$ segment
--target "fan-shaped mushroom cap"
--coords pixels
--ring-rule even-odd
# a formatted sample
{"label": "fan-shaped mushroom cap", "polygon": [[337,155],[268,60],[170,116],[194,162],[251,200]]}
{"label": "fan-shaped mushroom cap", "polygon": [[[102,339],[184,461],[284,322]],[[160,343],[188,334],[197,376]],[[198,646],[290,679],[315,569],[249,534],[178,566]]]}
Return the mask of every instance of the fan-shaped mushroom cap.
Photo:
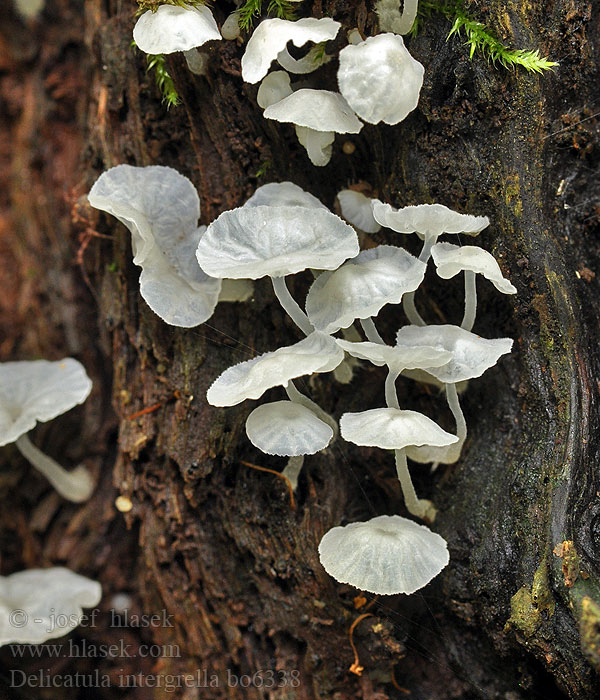
{"label": "fan-shaped mushroom cap", "polygon": [[340,51],[339,58],[338,83],[342,94],[357,115],[373,125],[382,121],[391,125],[399,123],[417,106],[424,75],[424,67],[412,57],[404,45],[402,37],[391,33],[370,37],[358,44],[350,44]]}
{"label": "fan-shaped mushroom cap", "polygon": [[393,408],[379,408],[356,413],[345,413],[340,420],[340,428],[342,437],[348,441],[361,446],[378,447],[384,449],[402,449],[410,445],[422,445],[445,446],[458,441],[457,437],[448,433],[426,416],[418,412]]}
{"label": "fan-shaped mushroom cap", "polygon": [[427,372],[443,383],[455,383],[481,376],[486,370],[495,365],[501,356],[511,351],[513,340],[509,338],[504,338],[488,340],[454,325],[434,325],[430,326],[405,326],[398,331],[396,341],[398,346],[428,345],[443,350],[452,352],[452,359],[440,367],[428,368]]}
{"label": "fan-shaped mushroom cap", "polygon": [[350,189],[346,189],[339,192],[337,196],[339,201],[343,218],[362,231],[369,233],[374,233],[380,230],[381,226],[373,217],[371,199],[359,192]]}
{"label": "fan-shaped mushroom cap", "polygon": [[81,622],[83,616],[82,607],[94,607],[99,603],[101,596],[101,587],[99,583],[86,578],[62,567],[56,567],[45,569],[31,569],[15,573],[6,577],[0,576],[0,645],[16,643],[31,643],[36,644],[67,634]]}
{"label": "fan-shaped mushroom cap", "polygon": [[333,436],[333,429],[326,423],[320,419],[309,409],[297,403],[289,401],[278,401],[262,405],[253,410],[246,422],[246,431],[249,439],[260,450],[268,454],[288,457],[313,454],[327,447]]}
{"label": "fan-shaped mushroom cap", "polygon": [[160,5],[156,11],[148,11],[139,17],[133,31],[133,39],[140,50],[150,54],[167,54],[179,51],[186,51],[199,46],[211,40],[218,40],[222,38],[211,11],[205,6],[196,8],[166,5]]}
{"label": "fan-shaped mushroom cap", "polygon": [[211,276],[218,277],[257,279],[264,276],[281,277],[309,268],[322,269],[335,269],[346,259],[359,253],[358,241],[355,230],[325,208],[308,208],[304,206],[271,206],[259,205],[226,211],[210,224],[197,249],[197,259],[202,269]]}
{"label": "fan-shaped mushroom cap", "polygon": [[286,123],[291,123],[318,131],[341,133],[359,133],[363,125],[358,119],[342,95],[329,91],[303,88],[294,92],[287,97],[265,109],[263,117]]}
{"label": "fan-shaped mushroom cap", "polygon": [[113,215],[130,230],[132,236],[133,262],[143,268],[140,278],[140,293],[151,309],[170,325],[192,327],[204,322],[212,315],[217,302],[220,289],[220,281],[206,275],[198,266],[194,257],[194,252],[206,228],[196,226],[201,211],[196,189],[189,180],[172,168],[160,166],[137,167],[120,164],[102,174],[92,188],[88,196],[91,206]]}
{"label": "fan-shaped mushroom cap", "polygon": [[250,83],[256,83],[267,74],[271,64],[285,48],[289,41],[299,48],[308,42],[313,42],[317,43],[333,39],[338,33],[340,23],[330,18],[306,18],[295,21],[273,18],[262,21],[254,31],[248,42],[241,64],[243,80]]}
{"label": "fan-shaped mushroom cap", "polygon": [[260,186],[246,202],[244,207],[254,207],[264,205],[274,207],[278,206],[297,207],[320,208],[328,210],[325,206],[318,198],[302,189],[297,185],[289,181],[285,181],[280,183],[270,183]]}
{"label": "fan-shaped mushroom cap", "polygon": [[83,367],[77,360],[69,358],[54,362],[39,360],[28,362],[8,362],[0,364],[0,446],[12,443],[35,426],[37,422],[46,422],[84,402],[91,390],[92,384]]}
{"label": "fan-shaped mushroom cap", "polygon": [[257,103],[263,110],[291,95],[293,91],[291,87],[289,75],[284,71],[275,71],[265,76],[258,89],[257,96]]}
{"label": "fan-shaped mushroom cap", "polygon": [[332,371],[343,359],[344,353],[331,336],[315,331],[294,345],[280,348],[228,368],[219,376],[207,391],[207,399],[210,404],[217,406],[231,406],[248,399],[257,399],[268,389],[280,385],[285,386],[291,379],[308,374]]}
{"label": "fan-shaped mushroom cap", "polygon": [[372,342],[352,342],[340,339],[335,340],[344,351],[357,358],[369,361],[377,366],[399,367],[403,369],[426,369],[430,367],[438,367],[448,362],[453,357],[451,352],[428,346],[398,346],[394,347]]}
{"label": "fan-shaped mushroom cap", "polygon": [[425,526],[397,515],[382,515],[365,522],[351,523],[343,527],[336,527],[327,532],[319,544],[320,561],[327,573],[338,581],[379,595],[410,594],[423,587],[436,576],[449,563],[449,556],[445,540]]}
{"label": "fan-shaped mushroom cap", "polygon": [[375,220],[384,226],[401,233],[411,233],[416,232],[421,238],[430,237],[436,237],[444,233],[463,233],[474,236],[478,234],[489,225],[488,217],[466,215],[454,211],[441,204],[425,204],[395,209],[390,205],[373,199],[373,213]]}
{"label": "fan-shaped mushroom cap", "polygon": [[503,275],[495,258],[487,251],[477,246],[459,246],[445,242],[435,244],[432,248],[432,256],[437,269],[437,274],[444,279],[450,279],[462,271],[471,271],[482,275],[493,283],[497,290],[505,294],[516,294],[517,290]]}
{"label": "fan-shaped mushroom cap", "polygon": [[317,278],[311,287],[307,296],[306,307],[308,317],[315,327],[326,332],[331,333],[348,326],[357,318],[362,319],[377,315],[383,306],[389,303],[399,303],[404,293],[416,290],[424,278],[426,265],[403,249],[392,246],[383,245],[363,251],[335,271],[324,273]]}

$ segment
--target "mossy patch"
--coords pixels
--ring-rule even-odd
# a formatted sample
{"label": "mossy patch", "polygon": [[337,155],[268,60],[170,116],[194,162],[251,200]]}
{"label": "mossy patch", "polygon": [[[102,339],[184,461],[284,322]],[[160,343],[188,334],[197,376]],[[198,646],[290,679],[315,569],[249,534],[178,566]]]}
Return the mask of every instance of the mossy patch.
{"label": "mossy patch", "polygon": [[530,588],[526,585],[522,586],[511,598],[511,614],[505,626],[505,630],[511,627],[518,629],[527,637],[533,636],[540,626],[544,619],[544,613],[548,616],[552,616],[555,608],[555,603],[548,585],[548,570],[547,561],[545,558],[536,571]]}

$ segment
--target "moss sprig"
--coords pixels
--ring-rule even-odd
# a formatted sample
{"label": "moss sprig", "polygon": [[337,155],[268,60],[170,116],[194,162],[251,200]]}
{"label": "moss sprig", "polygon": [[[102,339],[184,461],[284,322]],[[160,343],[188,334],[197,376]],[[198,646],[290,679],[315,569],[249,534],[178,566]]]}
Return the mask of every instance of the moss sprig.
{"label": "moss sprig", "polygon": [[180,99],[175,87],[173,80],[166,67],[166,60],[163,54],[154,55],[148,54],[147,57],[147,72],[154,71],[155,82],[162,96],[162,101],[166,106],[167,110],[180,104]]}
{"label": "moss sprig", "polygon": [[419,23],[422,19],[430,16],[434,12],[440,13],[453,22],[447,40],[454,35],[465,37],[471,60],[476,51],[494,65],[498,64],[507,69],[512,69],[518,66],[530,72],[541,73],[559,64],[541,56],[538,49],[533,50],[513,49],[507,47],[482,23],[472,18],[466,13],[462,0],[420,0],[418,16],[411,31],[412,36],[417,34],[419,27]]}
{"label": "moss sprig", "polygon": [[139,7],[138,14],[148,11],[156,12],[161,5],[169,5],[183,7],[189,7],[196,8],[207,4],[207,0],[137,0],[138,6]]}
{"label": "moss sprig", "polygon": [[[261,16],[264,0],[246,0],[243,5],[239,8],[239,26],[244,31],[249,31],[252,27],[255,19]],[[270,0],[267,9],[267,14],[271,16],[275,16],[282,19],[291,20],[295,20],[295,15],[293,3],[286,0]]]}

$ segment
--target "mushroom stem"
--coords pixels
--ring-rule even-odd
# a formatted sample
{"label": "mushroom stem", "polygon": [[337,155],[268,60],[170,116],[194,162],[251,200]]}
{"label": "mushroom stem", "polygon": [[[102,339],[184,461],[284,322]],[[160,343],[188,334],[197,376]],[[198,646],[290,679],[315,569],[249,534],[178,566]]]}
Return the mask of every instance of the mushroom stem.
{"label": "mushroom stem", "polygon": [[436,510],[431,501],[424,499],[419,499],[416,494],[409,471],[407,461],[405,449],[395,450],[395,457],[397,474],[403,494],[406,507],[411,514],[422,519],[432,522],[436,514]]}
{"label": "mushroom stem", "polygon": [[286,386],[285,390],[290,401],[302,405],[310,410],[318,416],[321,420],[329,425],[334,432],[334,441],[337,437],[338,433],[338,426],[336,421],[316,403],[308,397],[300,392],[291,379]]}
{"label": "mushroom stem", "polygon": [[294,322],[303,332],[307,337],[314,329],[307,316],[302,310],[298,304],[291,295],[285,281],[285,277],[274,277],[272,280],[273,289],[282,307]]}
{"label": "mushroom stem", "polygon": [[299,475],[304,463],[304,455],[300,455],[298,456],[292,456],[288,458],[288,461],[286,466],[282,472],[282,476],[286,477],[290,483],[294,492],[295,492],[297,488]]}
{"label": "mushroom stem", "polygon": [[465,299],[465,309],[461,327],[467,331],[471,331],[473,327],[476,315],[477,302],[476,279],[476,273],[471,270],[465,270],[464,273]]}
{"label": "mushroom stem", "polygon": [[431,250],[437,239],[437,235],[425,235],[422,249],[418,259],[422,262],[427,263],[431,256]]}
{"label": "mushroom stem", "polygon": [[385,345],[385,342],[381,336],[376,328],[372,317],[369,317],[365,319],[360,319],[360,323],[367,338],[371,342],[383,345]]}
{"label": "mushroom stem", "polygon": [[420,315],[416,309],[414,302],[415,292],[409,292],[411,293],[404,294],[402,298],[402,303],[404,311],[410,323],[417,326],[425,326],[426,324],[424,320]]}
{"label": "mushroom stem", "polygon": [[467,427],[464,415],[461,408],[455,383],[445,385],[446,395],[447,401],[456,423],[457,436],[459,439],[458,445],[462,448],[467,436]]}
{"label": "mushroom stem", "polygon": [[88,500],[92,492],[94,484],[88,471],[84,466],[80,465],[70,472],[67,471],[56,462],[33,445],[25,433],[17,439],[15,443],[22,455],[39,471],[44,475],[61,496],[73,502],[78,503]]}
{"label": "mushroom stem", "polygon": [[395,33],[402,35],[408,34],[412,28],[416,18],[418,7],[418,0],[404,0],[402,14],[395,28]]}
{"label": "mushroom stem", "polygon": [[395,383],[403,368],[394,368],[390,367],[385,382],[385,396],[387,407],[399,409],[400,408],[397,394],[396,385]]}

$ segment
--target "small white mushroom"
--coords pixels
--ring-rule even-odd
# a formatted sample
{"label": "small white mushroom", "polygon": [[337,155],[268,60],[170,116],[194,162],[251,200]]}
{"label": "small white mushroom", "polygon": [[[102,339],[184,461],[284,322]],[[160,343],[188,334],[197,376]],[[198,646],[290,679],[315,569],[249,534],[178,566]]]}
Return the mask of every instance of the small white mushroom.
{"label": "small white mushroom", "polygon": [[168,54],[180,51],[187,51],[198,47],[211,40],[218,40],[222,38],[210,9],[204,5],[196,8],[168,5],[161,5],[154,11],[147,11],[139,17],[133,31],[133,39],[140,50],[149,54]]}
{"label": "small white mushroom", "polygon": [[82,502],[90,497],[93,487],[93,482],[88,470],[82,465],[69,472],[33,445],[26,434],[39,422],[46,422],[84,402],[91,390],[92,383],[81,364],[71,357],[55,362],[41,360],[30,362],[8,362],[0,364],[0,447],[14,442],[26,459],[43,474],[63,497],[74,502]]}
{"label": "small white mushroom", "polygon": [[241,32],[239,21],[240,15],[239,11],[234,11],[226,18],[221,27],[221,34],[224,40],[235,40],[240,36]]}
{"label": "small white mushroom", "polygon": [[305,375],[332,371],[343,359],[344,353],[331,336],[315,331],[298,343],[263,354],[251,360],[243,362],[228,368],[219,376],[207,391],[207,400],[213,406],[233,406],[247,399],[258,399],[267,389],[277,386],[286,386],[291,379]]}
{"label": "small white mushroom", "polygon": [[285,123],[293,123],[296,127],[296,132],[300,142],[306,149],[314,165],[326,165],[331,155],[330,148],[335,133],[359,133],[363,126],[342,95],[330,91],[302,88],[265,109],[263,117]]}
{"label": "small white mushroom", "polygon": [[402,37],[395,34],[388,33],[370,37],[358,44],[350,44],[340,51],[339,58],[338,83],[341,93],[357,115],[367,122],[374,124],[381,122],[392,125],[399,123],[417,106],[424,75],[424,67],[412,57],[404,45]]}
{"label": "small white mushroom", "polygon": [[31,569],[18,572],[6,577],[0,575],[0,645],[20,643],[39,644],[47,640],[63,636],[79,625],[83,618],[83,608],[95,607],[100,601],[102,592],[100,584],[62,567],[54,567],[46,569]]}
{"label": "small white mushroom", "polygon": [[260,186],[246,202],[244,207],[252,207],[264,205],[273,207],[282,206],[320,208],[329,211],[318,198],[291,182],[285,181],[280,183],[270,183]]}
{"label": "small white mushroom", "polygon": [[92,188],[88,196],[91,206],[112,214],[131,231],[134,264],[142,268],[140,279],[140,293],[150,308],[168,324],[183,327],[191,327],[201,324],[210,318],[217,303],[222,281],[206,275],[195,261],[194,252],[206,229],[197,225],[200,212],[200,203],[196,189],[188,179],[172,168],[159,166],[137,167],[119,164],[102,174]]}
{"label": "small white mushroom", "polygon": [[516,294],[517,290],[503,275],[496,260],[488,251],[476,246],[459,246],[448,243],[438,243],[432,247],[432,256],[437,269],[437,274],[443,279],[449,279],[463,271],[465,287],[465,310],[461,327],[470,331],[474,324],[477,304],[476,285],[476,274],[480,274],[493,283],[497,290],[505,294]]}
{"label": "small white mushroom", "polygon": [[418,288],[424,277],[426,265],[401,248],[392,246],[383,245],[363,251],[333,272],[326,272],[320,275],[311,286],[306,301],[307,314],[314,327],[328,333],[332,333],[349,326],[356,319],[365,319],[377,315],[386,304],[395,304],[400,302],[404,294]]}
{"label": "small white mushroom", "polygon": [[244,81],[251,83],[256,83],[266,75],[273,60],[277,59],[279,54],[286,49],[286,45],[290,40],[297,48],[309,42],[319,43],[335,38],[341,25],[337,22],[330,18],[306,18],[295,21],[274,18],[264,20],[257,26],[249,40],[244,54],[242,58],[242,76]]}
{"label": "small white mushroom", "polygon": [[274,290],[282,306],[302,331],[307,335],[312,332],[313,328],[306,315],[289,293],[285,280],[286,276],[309,268],[320,269],[335,269],[346,259],[358,254],[358,240],[354,229],[326,209],[315,206],[275,206],[260,205],[242,207],[224,212],[210,224],[197,249],[197,258],[201,268],[208,274],[215,277],[244,278],[256,279],[266,276],[271,276]]}
{"label": "small white mushroom", "polygon": [[314,71],[323,65],[331,61],[332,57],[327,54],[323,43],[313,46],[302,58],[298,59],[291,56],[286,47],[278,54],[277,59],[278,63],[288,72],[294,74],[308,74]]}
{"label": "small white mushroom", "polygon": [[28,20],[36,18],[42,11],[45,4],[45,0],[15,0],[15,5],[17,10],[21,16]]}
{"label": "small white mushroom", "polygon": [[328,424],[321,420],[308,408],[292,401],[278,401],[258,406],[248,417],[246,423],[246,432],[251,442],[259,449],[267,454],[290,457],[304,455],[311,455],[327,447],[333,436],[334,432]]}
{"label": "small white mushroom", "polygon": [[223,279],[220,294],[219,292],[218,302],[244,302],[249,300],[252,296],[254,292],[254,285],[252,280],[242,279]]}
{"label": "small white mushroom", "polygon": [[393,407],[367,410],[359,413],[345,413],[340,420],[340,431],[344,439],[357,445],[377,447],[384,449],[393,449],[395,453],[397,475],[401,486],[407,510],[413,515],[431,521],[435,518],[435,509],[430,501],[417,497],[407,465],[405,448],[409,446],[431,445],[441,447],[453,444],[458,441],[457,437],[445,431],[433,421],[424,415],[414,411],[403,410]]}
{"label": "small white mushroom", "polygon": [[[438,237],[444,233],[463,233],[473,236],[477,235],[489,225],[489,218],[482,216],[473,216],[458,213],[440,204],[429,204],[410,206],[395,210],[391,205],[373,199],[373,213],[375,220],[384,226],[401,233],[416,233],[425,242],[418,259],[427,263],[431,255],[431,249],[437,241]],[[426,325],[414,306],[414,293],[408,293],[403,299],[403,308],[411,324],[422,326]]]}
{"label": "small white mushroom", "polygon": [[400,10],[400,0],[379,0],[375,5],[375,11],[378,16],[380,31],[392,32],[403,35],[408,34],[412,28],[416,18],[418,7],[418,0],[402,0],[402,13]]}
{"label": "small white mushroom", "polygon": [[359,192],[350,189],[346,189],[339,192],[337,196],[340,205],[342,216],[351,224],[360,230],[366,233],[375,233],[380,230],[381,226],[373,217],[371,199]]}
{"label": "small white mushroom", "polygon": [[320,561],[327,573],[338,581],[378,595],[410,594],[423,587],[433,579],[449,563],[449,556],[445,540],[425,526],[397,515],[382,515],[365,522],[355,522],[342,527],[336,527],[327,532],[319,544]]}
{"label": "small white mushroom", "polygon": [[263,110],[291,95],[293,91],[291,87],[289,75],[284,71],[275,71],[265,76],[258,89],[257,96],[257,103]]}

